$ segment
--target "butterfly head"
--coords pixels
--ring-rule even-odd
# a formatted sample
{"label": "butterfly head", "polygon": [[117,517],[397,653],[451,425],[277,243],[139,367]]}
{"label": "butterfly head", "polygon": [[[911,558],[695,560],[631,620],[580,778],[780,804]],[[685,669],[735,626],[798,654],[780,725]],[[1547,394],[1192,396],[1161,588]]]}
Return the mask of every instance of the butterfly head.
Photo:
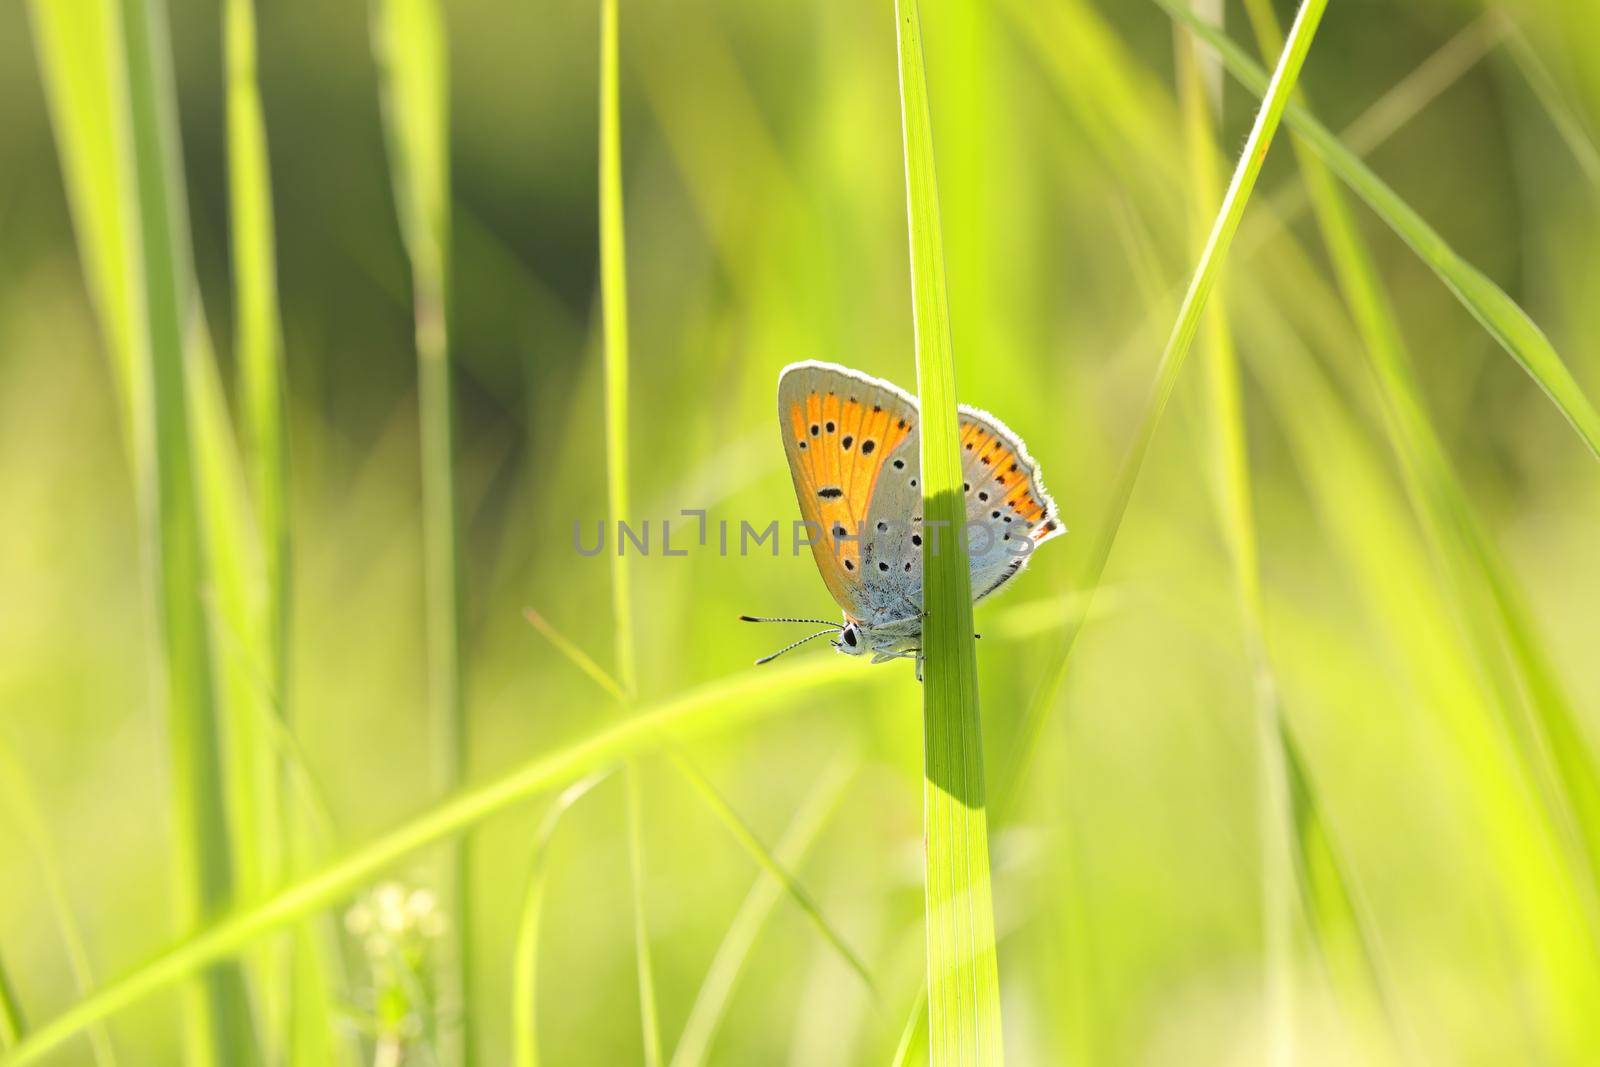
{"label": "butterfly head", "polygon": [[844,654],[854,656],[864,655],[869,649],[869,641],[860,624],[854,620],[847,617],[837,636],[832,642],[835,649]]}

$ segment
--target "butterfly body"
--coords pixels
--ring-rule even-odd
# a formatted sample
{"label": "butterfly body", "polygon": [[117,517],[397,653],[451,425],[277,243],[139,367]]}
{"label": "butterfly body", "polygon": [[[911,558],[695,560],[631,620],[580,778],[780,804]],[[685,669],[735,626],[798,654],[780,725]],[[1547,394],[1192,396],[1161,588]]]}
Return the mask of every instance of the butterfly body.
{"label": "butterfly body", "polygon": [[923,608],[923,556],[963,537],[967,543],[974,600],[993,594],[1022,571],[1035,548],[1064,531],[1034,462],[1015,433],[988,413],[962,405],[959,414],[967,524],[959,531],[924,524],[920,466],[920,414],[915,397],[889,383],[835,364],[809,361],[786,366],[779,378],[778,405],[786,456],[821,577],[845,614],[833,646],[850,655],[872,654],[877,661],[920,655]]}

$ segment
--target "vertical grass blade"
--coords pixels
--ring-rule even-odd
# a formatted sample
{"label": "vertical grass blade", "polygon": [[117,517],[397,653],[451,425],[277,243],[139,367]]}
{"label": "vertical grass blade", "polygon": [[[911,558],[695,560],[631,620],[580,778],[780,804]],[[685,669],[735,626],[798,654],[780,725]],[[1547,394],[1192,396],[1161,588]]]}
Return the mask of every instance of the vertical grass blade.
{"label": "vertical grass blade", "polygon": [[[177,832],[178,885],[175,899],[184,929],[196,929],[230,902],[233,886],[209,648],[203,609],[202,539],[186,375],[186,330],[195,311],[171,70],[163,0],[123,0],[128,82],[139,205],[146,324],[152,366],[160,556],[160,581]],[[253,1043],[241,976],[233,966],[222,966],[211,973],[204,996],[190,997],[185,1040],[191,1063],[240,1062],[249,1059]]]}
{"label": "vertical grass blade", "polygon": [[284,649],[288,590],[288,532],[284,414],[283,354],[278,304],[274,223],[265,125],[257,79],[256,18],[253,0],[225,0],[225,53],[227,84],[229,191],[234,297],[237,322],[236,353],[240,378],[243,433],[251,475],[252,502],[261,534],[266,585],[270,593],[266,631],[270,640],[267,676],[282,708],[286,706]]}
{"label": "vertical grass blade", "polygon": [[[467,749],[467,727],[461,686],[459,570],[449,330],[449,256],[450,218],[448,50],[444,12],[438,0],[372,0],[373,48],[380,75],[386,141],[401,232],[411,267],[421,445],[423,554],[429,738],[434,792],[444,796],[464,780]],[[463,1012],[471,1002],[472,936],[466,841],[454,842],[441,857],[438,889],[453,918],[455,950],[441,974],[439,1002],[442,1017],[461,1019],[460,1028],[444,1027],[442,1040],[446,1061],[472,1062],[471,1027]]]}
{"label": "vertical grass blade", "polygon": [[[1284,117],[1299,138],[1414,251],[1511,357],[1525,370],[1569,422],[1593,455],[1600,459],[1600,416],[1549,340],[1524,310],[1490,279],[1460,257],[1420,215],[1304,107],[1293,103]],[[1258,94],[1266,87],[1265,72],[1230,39],[1194,19],[1192,14],[1171,0],[1154,0],[1174,18],[1184,22],[1217,53],[1236,81]]]}
{"label": "vertical grass blade", "polygon": [[[625,236],[622,182],[618,0],[600,0],[599,226],[601,307],[603,334],[608,516],[613,532],[628,515],[628,401],[629,355]],[[643,891],[643,851],[638,773],[630,760],[623,769],[636,958],[644,1055],[647,1067],[657,1067],[663,1060]],[[614,641],[617,679],[630,704],[637,694],[630,560],[620,551],[611,554]]]}
{"label": "vertical grass blade", "polygon": [[[628,409],[629,351],[625,236],[621,169],[620,88],[617,0],[601,0],[600,121],[599,172],[601,305],[602,309],[608,512],[612,524],[628,518]],[[636,692],[630,559],[618,551],[611,556],[616,678],[631,698]]]}
{"label": "vertical grass blade", "polygon": [[0,960],[0,1049],[10,1048],[20,1040],[23,1029],[22,1017],[13,985],[2,960]]}
{"label": "vertical grass blade", "polygon": [[[258,535],[261,594],[252,650],[271,704],[265,713],[278,715],[283,731],[290,729],[287,653],[290,585],[284,363],[278,296],[274,220],[266,128],[258,82],[256,12],[253,0],[226,0],[224,18],[230,227],[240,407],[249,495]],[[273,1041],[283,1041],[291,1062],[331,1062],[335,1057],[335,1024],[325,992],[327,964],[322,939],[308,927],[294,934],[285,995],[280,953],[267,956],[263,985],[263,1009]],[[257,794],[262,835],[274,845],[261,866],[262,890],[276,887],[295,863],[297,840],[310,830],[302,821],[296,834],[296,810],[284,798],[284,767],[272,744],[259,745]]]}
{"label": "vertical grass blade", "polygon": [[[144,532],[143,539],[158,642],[157,703],[165,709],[171,757],[175,864],[174,906],[180,930],[195,930],[227,903],[233,891],[232,850],[225,814],[220,746],[212,685],[212,661],[202,604],[206,587],[187,381],[186,331],[195,307],[164,5],[158,0],[125,0],[121,3],[35,4],[32,15],[89,285],[121,386]],[[243,983],[236,967],[219,966],[185,995],[184,1042],[190,1063],[248,1062],[253,1042]]]}
{"label": "vertical grass blade", "polygon": [[623,776],[627,808],[627,832],[631,882],[633,921],[637,960],[638,986],[643,1038],[643,1059],[646,1067],[660,1067],[663,1061],[661,1036],[644,896],[644,851],[639,776],[636,768],[630,766]]}
{"label": "vertical grass blade", "polygon": [[[1328,0],[1303,0],[1214,222],[1158,364],[1156,379],[1136,436],[1121,466],[1108,503],[1080,572],[1079,587],[1090,595],[1098,587],[1148,451],[1200,323],[1200,317],[1258,179],[1260,170],[1291,96]],[[1025,714],[1008,774],[1002,810],[1012,809],[1042,734],[1044,721],[1064,680],[1083,619],[1082,613],[1069,625],[1063,641]]]}
{"label": "vertical grass blade", "polygon": [[[942,549],[924,554],[924,770],[925,904],[931,1057],[934,1064],[998,1064],[1004,1060],[987,831],[987,814],[970,581],[966,548],[961,536],[949,536]],[[954,356],[951,340],[930,114],[918,0],[896,0],[897,36],[918,389],[920,403],[924,521],[933,529],[961,531],[966,521],[958,438]]]}
{"label": "vertical grass blade", "polygon": [[602,771],[583,779],[562,792],[551,804],[540,824],[531,843],[532,859],[519,918],[513,958],[512,1002],[514,1067],[538,1067],[537,1011],[537,989],[539,936],[548,871],[547,855],[550,843],[563,816],[584,796],[609,775],[609,771]]}
{"label": "vertical grass blade", "polygon": [[[1279,1067],[1294,1061],[1293,987],[1294,885],[1291,802],[1282,743],[1282,724],[1276,684],[1265,641],[1253,499],[1238,363],[1225,300],[1219,296],[1206,310],[1203,322],[1214,490],[1223,538],[1228,550],[1247,652],[1252,669],[1258,767],[1258,805],[1265,985],[1263,1030],[1267,1064]],[[1185,120],[1198,242],[1203,241],[1205,221],[1221,193],[1214,165],[1215,109],[1221,102],[1219,65],[1203,62],[1189,36],[1180,32],[1176,38],[1180,101]]]}

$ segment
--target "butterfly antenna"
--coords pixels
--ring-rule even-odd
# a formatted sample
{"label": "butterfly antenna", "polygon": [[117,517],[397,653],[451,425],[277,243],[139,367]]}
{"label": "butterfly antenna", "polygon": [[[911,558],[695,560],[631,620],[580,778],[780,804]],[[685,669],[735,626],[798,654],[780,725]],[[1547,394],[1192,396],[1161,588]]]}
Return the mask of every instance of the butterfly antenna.
{"label": "butterfly antenna", "polygon": [[834,629],[843,629],[842,625],[829,620],[806,618],[772,617],[757,617],[746,615],[739,615],[739,621],[755,623],[803,623],[830,626]]}
{"label": "butterfly antenna", "polygon": [[794,642],[780,649],[773,653],[755,661],[755,665],[759,666],[770,662],[790,651],[814,639],[834,633],[837,627],[815,633]]}

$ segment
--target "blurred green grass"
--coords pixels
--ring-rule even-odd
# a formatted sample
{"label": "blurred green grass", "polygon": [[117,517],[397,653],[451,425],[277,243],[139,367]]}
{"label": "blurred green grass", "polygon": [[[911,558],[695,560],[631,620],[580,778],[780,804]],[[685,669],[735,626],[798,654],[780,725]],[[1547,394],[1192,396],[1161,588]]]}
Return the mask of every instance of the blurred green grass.
{"label": "blurred green grass", "polygon": [[[1272,224],[1272,203],[1302,180],[1285,150],[1270,156],[1227,271],[1260,546],[1263,631],[1306,770],[1382,944],[1393,996],[1423,1056],[1444,1063],[1589,1062],[1598,1040],[1580,1005],[1600,984],[1581,888],[1501,713],[1455,587],[1410,508],[1362,341],[1310,218]],[[991,828],[1005,1034],[1013,1062],[1237,1063],[1261,1051],[1261,895],[1251,658],[1203,464],[1210,434],[1203,376],[1190,371],[1152,448],[1106,574],[1116,605],[1087,624],[1013,818]],[[770,417],[775,371],[793,358],[833,357],[909,386],[913,379],[892,15],[887,4],[787,8],[691,0],[626,6],[620,27],[632,397],[626,459],[637,518],[674,518],[683,506],[762,523],[797,515]],[[1073,530],[976,621],[986,635],[1012,612],[1072,590],[1194,260],[1169,18],[1152,4],[945,2],[923,5],[959,391],[1024,434]],[[453,333],[469,782],[483,782],[597,730],[595,689],[521,621],[530,603],[586,650],[612,648],[609,561],[573,552],[571,522],[606,516],[597,231],[598,4],[519,7],[449,4]],[[365,9],[259,5],[259,80],[270,160],[285,368],[291,574],[287,695],[298,742],[337,822],[336,856],[430,809],[417,385],[409,270],[396,223]],[[87,296],[25,6],[0,7],[0,731],[26,768],[96,977],[123,975],[173,941],[165,718],[150,689],[137,514],[115,382]],[[745,956],[706,1062],[886,1063],[923,969],[917,693],[908,671],[763,696],[765,713],[691,740],[695,762],[760,840],[776,844],[842,751],[863,764],[794,871],[883,985],[882,1014],[802,913],[781,899]],[[1600,193],[1584,163],[1600,113],[1600,35],[1580,0],[1532,0],[1507,8],[1528,48],[1495,47],[1366,161],[1463,256],[1528,310],[1591,399],[1600,395]],[[1355,217],[1412,358],[1427,420],[1523,598],[1538,651],[1565,689],[1577,731],[1556,755],[1587,759],[1600,698],[1593,606],[1600,597],[1600,494],[1593,460],[1558,412],[1427,269],[1369,213]],[[602,788],[566,813],[546,862],[538,984],[540,1054],[552,1064],[640,1060],[622,791]],[[643,899],[668,1054],[759,871],[671,766],[646,753],[640,762]],[[747,670],[767,645],[731,622],[738,611],[832,612],[809,559],[694,554],[632,562],[638,686],[644,704]],[[242,403],[234,311],[221,6],[173,0],[170,22],[196,273],[230,405]],[[1340,130],[1488,8],[1477,2],[1382,3],[1329,12],[1303,77],[1320,119]],[[508,807],[474,828],[474,998],[466,1014],[482,1064],[511,1058],[513,951],[539,806]],[[27,1026],[46,1024],[80,997],[36,866],[0,809],[0,959]],[[1384,1056],[1385,1023],[1351,1009],[1361,970],[1318,967],[1300,939],[1291,998],[1302,1063]],[[1060,638],[1058,627],[978,643],[986,750],[997,768]],[[175,1061],[177,999],[163,993],[112,1017],[106,1029],[123,1063]],[[1255,102],[1230,86],[1216,147],[1231,161]],[[1230,36],[1252,41],[1242,9],[1228,6]],[[427,865],[401,860],[389,873],[426,881]],[[83,1062],[82,1039],[48,1062]]]}

